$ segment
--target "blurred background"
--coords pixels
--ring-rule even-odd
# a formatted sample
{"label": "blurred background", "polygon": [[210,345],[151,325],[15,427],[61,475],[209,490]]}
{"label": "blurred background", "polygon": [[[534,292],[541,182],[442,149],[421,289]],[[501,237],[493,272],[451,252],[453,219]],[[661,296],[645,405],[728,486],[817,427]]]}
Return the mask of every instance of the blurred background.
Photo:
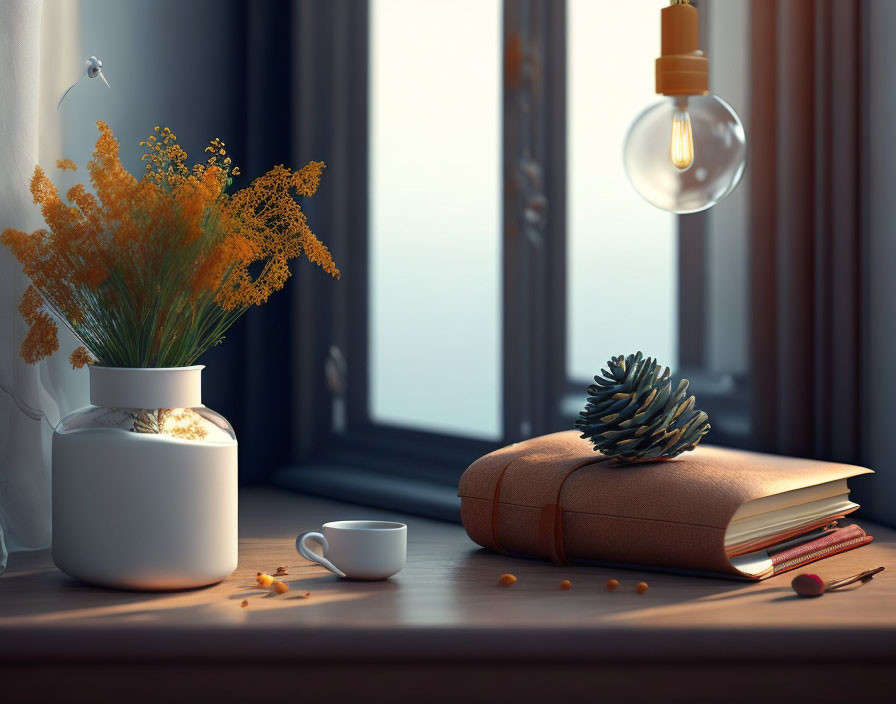
{"label": "blurred background", "polygon": [[[472,459],[500,445],[572,426],[590,381],[610,356],[643,350],[686,378],[712,423],[711,443],[866,464],[879,474],[856,489],[867,516],[895,524],[896,454],[889,432],[896,381],[890,371],[896,333],[891,165],[896,155],[888,118],[896,111],[895,49],[889,35],[896,24],[896,4],[882,0],[699,0],[702,46],[710,60],[710,89],[729,103],[745,122],[749,151],[747,172],[732,196],[705,213],[675,217],[639,199],[622,167],[622,143],[633,118],[652,102],[662,0],[292,0],[43,0],[38,67],[16,65],[17,80],[41,80],[40,160],[67,157],[82,165],[90,158],[99,118],[109,123],[121,141],[124,165],[140,173],[137,143],[157,125],[169,126],[197,160],[209,138],[220,137],[243,172],[238,188],[273,165],[322,160],[328,164],[321,190],[303,204],[313,229],[330,248],[344,278],[333,282],[302,260],[285,290],[245,316],[204,360],[204,402],[230,419],[240,437],[241,479],[457,520],[456,480]],[[111,87],[83,80],[56,111],[54,104],[91,54],[101,58]],[[86,389],[85,371],[72,387]]]}

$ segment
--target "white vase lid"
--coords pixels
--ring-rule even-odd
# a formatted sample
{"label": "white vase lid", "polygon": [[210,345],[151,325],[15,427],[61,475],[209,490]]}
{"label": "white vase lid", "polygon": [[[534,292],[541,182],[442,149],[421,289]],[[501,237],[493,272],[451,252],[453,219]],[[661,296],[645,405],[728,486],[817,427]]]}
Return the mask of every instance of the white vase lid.
{"label": "white vase lid", "polygon": [[137,368],[109,367],[90,365],[90,402],[94,405],[109,408],[155,409],[162,408],[193,408],[201,405],[201,371],[205,365],[168,368]]}

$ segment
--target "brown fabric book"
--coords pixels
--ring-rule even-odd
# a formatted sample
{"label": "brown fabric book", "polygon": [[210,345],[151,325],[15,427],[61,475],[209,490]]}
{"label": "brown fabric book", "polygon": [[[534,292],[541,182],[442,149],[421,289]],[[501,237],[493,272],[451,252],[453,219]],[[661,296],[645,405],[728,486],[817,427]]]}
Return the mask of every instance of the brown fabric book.
{"label": "brown fabric book", "polygon": [[761,579],[872,541],[858,526],[841,527],[844,517],[859,507],[848,499],[847,478],[872,472],[862,467],[704,446],[668,461],[622,464],[606,459],[574,430],[540,437],[500,449],[475,461],[459,481],[463,523],[471,539],[482,546],[502,553],[541,557],[562,563],[580,560],[632,564]]}

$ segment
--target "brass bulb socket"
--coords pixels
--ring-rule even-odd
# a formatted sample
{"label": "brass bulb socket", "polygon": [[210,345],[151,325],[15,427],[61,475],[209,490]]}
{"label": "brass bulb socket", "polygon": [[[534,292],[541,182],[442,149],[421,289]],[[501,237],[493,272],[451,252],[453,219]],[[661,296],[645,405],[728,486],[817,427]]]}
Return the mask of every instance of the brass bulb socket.
{"label": "brass bulb socket", "polygon": [[656,61],[656,93],[666,95],[695,95],[708,93],[708,61],[699,48],[699,15],[696,8],[687,4],[675,4],[664,8],[661,12],[661,55]]}

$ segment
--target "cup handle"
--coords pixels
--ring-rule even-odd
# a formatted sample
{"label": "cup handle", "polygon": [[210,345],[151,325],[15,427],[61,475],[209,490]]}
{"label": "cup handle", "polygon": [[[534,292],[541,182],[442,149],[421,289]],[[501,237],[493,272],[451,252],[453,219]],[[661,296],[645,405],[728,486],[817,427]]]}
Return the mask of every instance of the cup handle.
{"label": "cup handle", "polygon": [[[323,533],[312,531],[301,534],[296,541],[296,547],[299,553],[304,557],[324,567],[335,574],[340,577],[346,577],[346,575],[328,560],[325,557],[329,548],[328,543]],[[323,556],[314,553],[306,544],[309,539],[314,540],[320,544],[323,552]]]}

